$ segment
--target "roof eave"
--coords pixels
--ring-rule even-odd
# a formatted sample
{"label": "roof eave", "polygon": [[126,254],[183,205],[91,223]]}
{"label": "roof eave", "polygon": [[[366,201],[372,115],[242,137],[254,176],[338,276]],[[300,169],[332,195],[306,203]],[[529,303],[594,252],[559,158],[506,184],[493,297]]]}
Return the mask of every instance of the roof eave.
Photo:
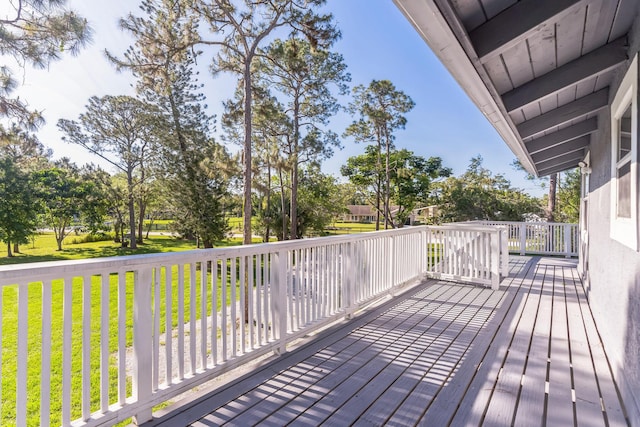
{"label": "roof eave", "polygon": [[[491,82],[485,82],[478,69],[438,7],[433,0],[393,0],[396,5],[414,27],[458,83],[493,126],[519,160],[527,172],[537,176],[537,171],[526,150],[523,142],[514,130],[515,126],[499,101],[495,99],[500,97],[491,86]],[[479,60],[475,58],[478,65]]]}

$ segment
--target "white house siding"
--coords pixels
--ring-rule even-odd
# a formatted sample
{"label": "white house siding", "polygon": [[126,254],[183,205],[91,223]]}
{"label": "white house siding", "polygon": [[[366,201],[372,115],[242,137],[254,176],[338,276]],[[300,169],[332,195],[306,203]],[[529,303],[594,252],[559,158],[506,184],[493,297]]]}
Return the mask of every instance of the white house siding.
{"label": "white house siding", "polygon": [[[603,125],[598,133],[593,135],[591,145],[591,170],[588,215],[589,248],[588,261],[589,266],[588,279],[585,283],[587,293],[594,316],[627,408],[628,414],[632,425],[640,427],[640,253],[610,238],[611,172],[611,139],[609,109],[600,114],[599,119]],[[629,56],[631,60],[640,47],[640,32],[637,18],[630,36],[631,46]],[[624,72],[620,72],[610,90],[610,101],[614,97]]]}

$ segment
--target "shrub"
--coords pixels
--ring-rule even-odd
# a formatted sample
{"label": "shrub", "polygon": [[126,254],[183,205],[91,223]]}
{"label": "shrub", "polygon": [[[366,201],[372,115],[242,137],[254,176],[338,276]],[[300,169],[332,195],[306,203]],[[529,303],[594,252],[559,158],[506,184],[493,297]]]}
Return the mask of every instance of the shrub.
{"label": "shrub", "polygon": [[98,233],[88,234],[77,237],[72,238],[69,243],[72,244],[78,244],[94,242],[105,241],[113,240],[115,236],[113,233],[100,232]]}

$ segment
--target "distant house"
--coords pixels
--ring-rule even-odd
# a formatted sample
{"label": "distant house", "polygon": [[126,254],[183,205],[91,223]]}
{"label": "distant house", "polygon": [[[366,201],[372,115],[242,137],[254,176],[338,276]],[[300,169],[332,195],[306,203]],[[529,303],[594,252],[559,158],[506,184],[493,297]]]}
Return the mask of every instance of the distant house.
{"label": "distant house", "polygon": [[531,174],[545,176],[579,167],[582,174],[579,262],[584,286],[595,321],[626,407],[630,424],[640,426],[640,100],[640,24],[638,0],[563,1],[547,0],[445,1],[441,0],[393,0],[396,4]]}
{"label": "distant house", "polygon": [[368,205],[347,205],[348,212],[342,215],[342,220],[346,222],[374,222],[376,219],[376,211],[372,206]]}
{"label": "distant house", "polygon": [[[376,221],[376,212],[375,208],[369,205],[347,205],[348,212],[342,216],[342,220],[346,222],[355,222],[370,223]],[[435,215],[434,212],[437,213],[437,206],[431,206],[426,208],[426,214],[431,217]],[[398,212],[399,208],[398,206],[390,206],[390,210],[391,218],[395,220],[395,218]],[[417,218],[416,209],[409,216],[409,223],[412,225]],[[380,221],[384,223],[384,218],[381,214]]]}

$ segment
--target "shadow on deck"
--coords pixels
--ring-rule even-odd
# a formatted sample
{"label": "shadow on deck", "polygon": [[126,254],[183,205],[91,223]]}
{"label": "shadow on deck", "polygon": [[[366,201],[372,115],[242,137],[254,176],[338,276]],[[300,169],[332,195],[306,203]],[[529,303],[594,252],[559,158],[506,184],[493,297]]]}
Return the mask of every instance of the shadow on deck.
{"label": "shadow on deck", "polygon": [[317,335],[315,339],[283,356],[273,359],[240,378],[160,411],[155,420],[144,426],[161,425],[173,426],[264,425],[489,425],[616,426],[629,424],[573,261],[535,257],[511,257],[510,277],[503,282],[500,290],[430,280],[348,322],[343,322]]}

